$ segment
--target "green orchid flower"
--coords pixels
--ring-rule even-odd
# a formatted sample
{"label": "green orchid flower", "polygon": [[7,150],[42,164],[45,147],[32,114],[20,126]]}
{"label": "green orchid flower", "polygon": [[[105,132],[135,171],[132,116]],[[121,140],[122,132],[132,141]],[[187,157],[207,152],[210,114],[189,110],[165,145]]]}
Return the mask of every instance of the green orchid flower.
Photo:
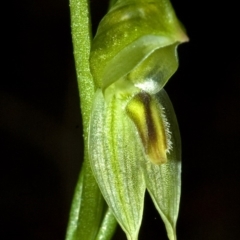
{"label": "green orchid flower", "polygon": [[176,224],[178,215],[181,186],[181,146],[178,125],[172,105],[163,87],[177,69],[178,63],[176,50],[178,45],[188,39],[168,0],[118,0],[110,9],[99,25],[97,33],[93,41],[91,50],[90,65],[96,89],[92,109],[91,117],[89,126],[88,151],[92,170],[103,196],[115,217],[127,236],[128,240],[137,240],[142,219],[145,193],[147,189],[166,227],[167,233],[170,240],[176,240]]}

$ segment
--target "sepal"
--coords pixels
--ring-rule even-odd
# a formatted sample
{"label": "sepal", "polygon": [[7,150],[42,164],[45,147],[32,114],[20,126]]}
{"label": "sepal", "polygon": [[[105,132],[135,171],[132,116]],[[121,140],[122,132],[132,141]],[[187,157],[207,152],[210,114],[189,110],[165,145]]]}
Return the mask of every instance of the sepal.
{"label": "sepal", "polygon": [[169,239],[170,240],[176,240],[176,224],[179,210],[179,206],[181,191],[181,143],[179,131],[177,122],[173,107],[169,98],[166,92],[162,89],[156,96],[159,103],[159,107],[165,109],[165,117],[169,124],[169,130],[171,133],[171,142],[172,146],[170,151],[167,154],[167,160],[168,160],[165,164],[157,165],[143,160],[143,170],[147,189],[150,194],[155,206],[159,213],[165,225]]}
{"label": "sepal", "polygon": [[105,101],[102,91],[99,89],[95,93],[89,131],[89,156],[92,169],[101,191],[106,201],[116,218],[118,222],[126,233],[129,240],[137,240],[142,218],[145,188],[146,189],[143,173],[138,160],[144,157],[140,140],[136,138],[136,131],[131,121],[123,110],[125,102],[114,95],[111,99]]}

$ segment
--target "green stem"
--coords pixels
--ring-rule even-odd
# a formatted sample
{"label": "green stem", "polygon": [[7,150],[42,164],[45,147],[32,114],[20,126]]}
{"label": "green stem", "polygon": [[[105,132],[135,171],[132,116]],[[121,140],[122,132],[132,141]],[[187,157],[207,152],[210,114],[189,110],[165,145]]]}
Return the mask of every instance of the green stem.
{"label": "green stem", "polygon": [[104,201],[94,177],[91,170],[87,152],[88,127],[94,91],[94,85],[90,71],[89,62],[90,49],[91,41],[90,20],[89,6],[87,0],[70,0],[71,20],[72,35],[77,78],[80,95],[81,108],[83,120],[84,144],[85,144],[84,151],[85,150],[83,167],[76,188],[71,211],[66,240],[90,240],[95,238],[99,230],[104,205]]}
{"label": "green stem", "polygon": [[113,217],[104,218],[104,229],[100,228],[105,204],[104,200],[92,173],[88,157],[88,150],[87,146],[88,140],[88,128],[94,92],[94,85],[91,73],[90,72],[89,60],[91,43],[91,31],[89,5],[88,0],[70,0],[71,24],[75,63],[76,68],[78,85],[80,94],[80,102],[83,121],[84,145],[84,161],[73,199],[72,205],[70,213],[69,222],[67,231],[66,240],[95,240],[99,232],[102,232],[103,239],[109,239],[109,231],[113,233],[115,229],[116,221]]}

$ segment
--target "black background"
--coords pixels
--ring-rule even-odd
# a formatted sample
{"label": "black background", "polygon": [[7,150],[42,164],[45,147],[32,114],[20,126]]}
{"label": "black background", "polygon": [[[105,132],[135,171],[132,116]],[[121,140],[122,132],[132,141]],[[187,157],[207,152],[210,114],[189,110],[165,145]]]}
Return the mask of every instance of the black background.
{"label": "black background", "polygon": [[[1,50],[0,117],[0,235],[3,240],[13,239],[56,240],[64,239],[71,199],[83,156],[83,146],[78,94],[71,43],[69,9],[67,0],[26,0],[20,1],[2,2],[1,41]],[[232,0],[221,3],[216,1],[171,0],[179,19],[184,23],[191,41],[179,47],[180,68],[167,84],[166,89],[173,103],[181,130],[183,152],[182,193],[178,229],[178,240],[238,240],[240,233],[239,223],[240,207],[240,145],[240,88],[239,27],[238,8]],[[143,223],[139,239],[167,239],[164,227],[148,196],[147,195]],[[107,8],[107,1],[91,0],[93,33]],[[126,239],[119,228],[114,239]]]}

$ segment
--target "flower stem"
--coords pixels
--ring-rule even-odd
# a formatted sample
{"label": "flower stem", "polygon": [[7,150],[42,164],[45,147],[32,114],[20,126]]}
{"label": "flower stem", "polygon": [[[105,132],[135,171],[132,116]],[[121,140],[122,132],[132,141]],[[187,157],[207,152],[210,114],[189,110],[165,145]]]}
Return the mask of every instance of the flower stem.
{"label": "flower stem", "polygon": [[77,75],[78,86],[80,94],[80,103],[83,121],[84,145],[84,161],[76,188],[72,203],[67,231],[66,240],[95,240],[98,235],[100,234],[102,240],[110,239],[109,236],[112,236],[116,227],[116,220],[109,212],[103,220],[103,212],[106,207],[106,204],[96,182],[91,169],[88,157],[88,128],[94,93],[94,85],[89,65],[89,60],[91,41],[91,27],[89,5],[88,0],[70,0],[71,24],[74,53],[75,63]]}

